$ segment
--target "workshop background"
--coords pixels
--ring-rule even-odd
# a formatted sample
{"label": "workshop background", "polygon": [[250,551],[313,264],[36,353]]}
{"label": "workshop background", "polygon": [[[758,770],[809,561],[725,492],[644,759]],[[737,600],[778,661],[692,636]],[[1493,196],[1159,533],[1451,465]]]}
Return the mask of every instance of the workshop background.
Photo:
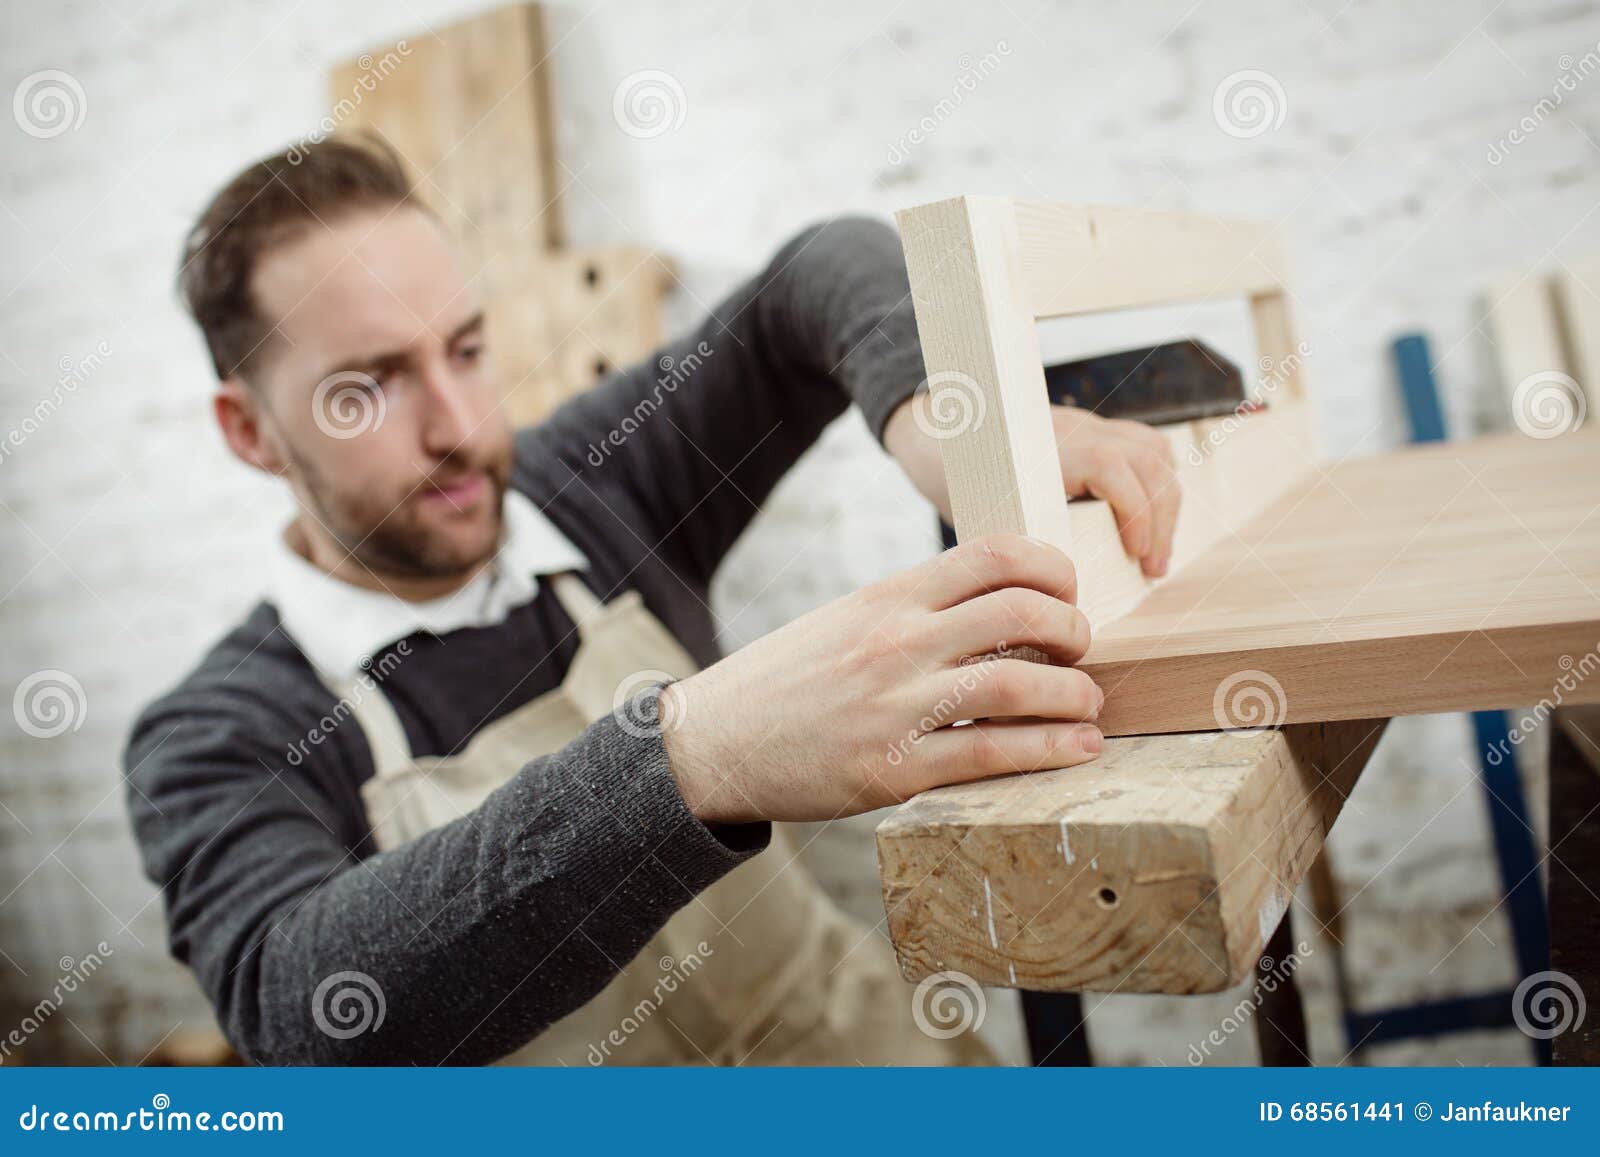
{"label": "workshop background", "polygon": [[[1370,454],[1407,438],[1387,346],[1402,331],[1428,334],[1451,426],[1460,436],[1508,424],[1483,311],[1490,281],[1600,251],[1600,9],[1573,2],[1134,3],[822,3],[549,5],[566,224],[573,245],[632,241],[670,257],[682,284],[668,299],[668,330],[679,331],[807,222],[838,212],[877,213],[966,191],[1223,213],[1279,223],[1290,241],[1298,316],[1326,454]],[[0,710],[0,1035],[19,1025],[59,978],[107,946],[102,963],[18,1050],[27,1062],[135,1063],[211,1023],[188,974],[167,958],[160,901],[140,870],[124,812],[119,758],[130,718],[259,597],[265,543],[288,512],[283,493],[227,457],[208,410],[209,368],[172,288],[179,241],[205,198],[243,163],[302,139],[326,112],[326,72],[335,61],[460,18],[479,6],[447,0],[341,3],[57,0],[6,5],[0,16],[0,91],[18,96],[0,126],[0,434],[14,433],[0,460],[0,692],[6,700],[40,671],[71,676],[61,726]],[[1331,838],[1356,998],[1368,1008],[1508,986],[1516,977],[1466,718],[1396,719]],[[714,598],[728,649],[937,549],[932,515],[852,415],[840,420],[781,487],[722,573]],[[1239,996],[1089,996],[1090,1032],[1098,1063],[1183,1063]],[[822,831],[807,855],[853,909],[882,928],[870,816]],[[1528,1063],[1529,1040],[1512,1028],[1372,1049],[1370,1063]],[[1296,909],[1316,1061],[1337,1064],[1348,1051],[1332,1012],[1329,970],[1304,909]],[[614,102],[620,84],[646,70],[668,74],[674,124],[649,136],[623,131]],[[58,69],[72,124],[56,132],[25,131],[24,83]],[[990,991],[987,1030],[1015,1061],[1024,1057],[1012,994]],[[1220,100],[1228,84],[1253,88],[1267,122],[1241,128]],[[1079,343],[1132,345],[1175,320],[1095,328]],[[1213,1049],[1207,1063],[1253,1063],[1250,1032]],[[1539,740],[1522,747],[1530,791],[1539,799]],[[1227,317],[1209,321],[1228,350]]]}

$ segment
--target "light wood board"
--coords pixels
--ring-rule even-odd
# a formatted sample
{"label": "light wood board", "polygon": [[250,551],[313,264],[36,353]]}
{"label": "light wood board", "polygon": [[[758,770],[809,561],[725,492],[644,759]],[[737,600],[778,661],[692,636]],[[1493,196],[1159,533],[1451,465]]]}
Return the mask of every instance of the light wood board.
{"label": "light wood board", "polygon": [[[1416,448],[1340,463],[1319,470],[1234,535],[1226,536],[1152,592],[1129,613],[1099,630],[1082,665],[1108,693],[1100,726],[1119,735],[1516,706],[1545,698],[1573,663],[1600,647],[1600,433],[1581,431],[1544,440],[1518,434]],[[1600,678],[1582,683],[1569,702],[1600,702]]]}

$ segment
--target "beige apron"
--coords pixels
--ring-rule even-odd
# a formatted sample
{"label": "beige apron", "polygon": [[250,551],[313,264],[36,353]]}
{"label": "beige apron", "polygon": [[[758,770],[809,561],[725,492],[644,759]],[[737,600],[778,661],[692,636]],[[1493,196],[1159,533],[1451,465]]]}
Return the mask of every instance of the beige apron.
{"label": "beige apron", "polygon": [[[899,975],[891,950],[878,934],[838,909],[795,857],[790,834],[774,824],[772,845],[690,901],[598,995],[504,1060],[514,1064],[992,1064],[992,1053],[973,1033],[937,1040],[919,1030],[912,1015],[913,990]],[[579,649],[561,685],[482,729],[455,756],[414,758],[394,710],[376,684],[364,679],[329,687],[346,699],[372,750],[376,774],[361,789],[378,848],[388,850],[472,811],[530,760],[558,750],[615,708],[619,688],[641,685],[641,672],[663,679],[693,675],[696,664],[632,590],[603,605],[574,573],[545,579],[578,628]]]}

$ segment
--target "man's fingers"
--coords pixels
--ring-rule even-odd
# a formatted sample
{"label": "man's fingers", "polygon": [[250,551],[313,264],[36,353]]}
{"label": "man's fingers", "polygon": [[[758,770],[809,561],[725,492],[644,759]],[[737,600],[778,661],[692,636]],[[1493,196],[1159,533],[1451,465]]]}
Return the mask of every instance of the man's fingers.
{"label": "man's fingers", "polygon": [[1148,577],[1158,577],[1165,573],[1172,553],[1172,545],[1181,503],[1181,492],[1172,466],[1164,458],[1141,450],[1132,453],[1129,460],[1146,493],[1152,517],[1151,547],[1142,560],[1144,572]]}
{"label": "man's fingers", "polygon": [[984,594],[925,618],[931,646],[950,662],[1022,646],[1039,649],[1058,662],[1069,666],[1081,660],[1090,643],[1090,629],[1087,619],[1075,606],[1032,589],[1013,588]]}
{"label": "man's fingers", "polygon": [[1034,720],[988,720],[964,726],[946,728],[923,737],[918,754],[919,791],[943,784],[981,779],[999,775],[1072,767],[1093,760],[1103,748],[1103,736],[1093,724]]}
{"label": "man's fingers", "polygon": [[1111,432],[1121,438],[1131,441],[1143,449],[1153,454],[1170,466],[1175,466],[1176,460],[1170,439],[1159,430],[1144,423],[1125,419],[1111,419],[1107,424]]}
{"label": "man's fingers", "polygon": [[920,703],[936,705],[933,726],[923,724],[923,731],[964,719],[1033,717],[1061,721],[1091,721],[1098,717],[1105,695],[1089,676],[1078,669],[1011,658],[996,658],[953,669],[947,669],[916,681],[914,692]]}
{"label": "man's fingers", "polygon": [[1130,557],[1143,560],[1150,555],[1154,531],[1154,514],[1144,485],[1130,463],[1128,453],[1119,447],[1103,446],[1094,450],[1085,485],[1092,495],[1109,503],[1117,522],[1124,547]]}
{"label": "man's fingers", "polygon": [[911,588],[910,596],[929,610],[942,611],[979,595],[1010,588],[1030,589],[1069,603],[1076,600],[1077,582],[1074,566],[1064,552],[1039,540],[1019,535],[997,534],[964,543],[905,573]]}

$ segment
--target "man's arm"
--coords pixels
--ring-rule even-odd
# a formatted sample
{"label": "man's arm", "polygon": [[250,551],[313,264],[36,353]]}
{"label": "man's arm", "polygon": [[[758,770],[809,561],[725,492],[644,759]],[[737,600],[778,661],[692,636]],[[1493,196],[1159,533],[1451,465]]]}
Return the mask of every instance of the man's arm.
{"label": "man's arm", "polygon": [[924,375],[904,262],[896,232],[885,222],[846,216],[810,226],[785,244],[761,271],[728,296],[689,334],[563,406],[537,432],[538,455],[562,461],[598,492],[620,485],[649,523],[631,528],[683,577],[705,583],[781,477],[853,399],[877,436],[893,410],[915,390]]}
{"label": "man's arm", "polygon": [[[502,1057],[595,995],[677,909],[767,842],[766,820],[825,820],[877,808],[940,784],[1082,763],[1099,752],[1100,689],[1073,667],[1089,645],[1071,564],[1055,547],[1014,535],[976,540],[824,606],[657,695],[644,690],[616,714],[599,720],[559,752],[533,760],[469,815],[387,853],[372,855],[359,785],[371,769],[364,738],[330,699],[310,694],[310,669],[283,656],[265,658],[260,628],[218,649],[184,686],[149,709],[136,726],[127,753],[129,802],[147,871],[165,893],[172,953],[193,967],[229,1038],[250,1060],[283,1063],[473,1063]],[[347,1033],[358,990],[383,1011],[382,1024]],[[1059,666],[1006,657],[1013,644],[1047,652]]]}
{"label": "man's arm", "polygon": [[[609,483],[624,486],[650,520],[633,530],[685,577],[705,583],[780,478],[851,401],[919,490],[948,519],[950,515],[936,422],[915,413],[930,402],[921,386],[925,373],[904,259],[897,233],[883,221],[844,216],[808,227],[782,247],[764,269],[720,303],[692,333],[563,407],[537,432],[540,457],[561,461],[600,493]],[[1052,406],[1051,413],[1065,493],[1105,499],[1116,516],[1124,547],[1152,578],[1166,573],[1181,500],[1166,437],[1140,423],[1106,418],[1072,406]]]}
{"label": "man's arm", "polygon": [[[473,813],[390,852],[366,856],[366,823],[347,759],[358,758],[363,743],[354,724],[339,727],[298,767],[286,765],[280,735],[305,735],[305,724],[280,708],[295,695],[246,696],[242,688],[211,682],[179,691],[148,711],[135,730],[127,754],[130,807],[148,873],[164,890],[173,955],[193,968],[231,1042],[252,1062],[302,1064],[485,1063],[511,1052],[594,995],[690,897],[766,844],[766,824],[708,830],[684,805],[659,736],[637,735],[608,716],[558,753],[532,761]],[[382,1024],[348,1034],[362,995],[383,1008]]]}

